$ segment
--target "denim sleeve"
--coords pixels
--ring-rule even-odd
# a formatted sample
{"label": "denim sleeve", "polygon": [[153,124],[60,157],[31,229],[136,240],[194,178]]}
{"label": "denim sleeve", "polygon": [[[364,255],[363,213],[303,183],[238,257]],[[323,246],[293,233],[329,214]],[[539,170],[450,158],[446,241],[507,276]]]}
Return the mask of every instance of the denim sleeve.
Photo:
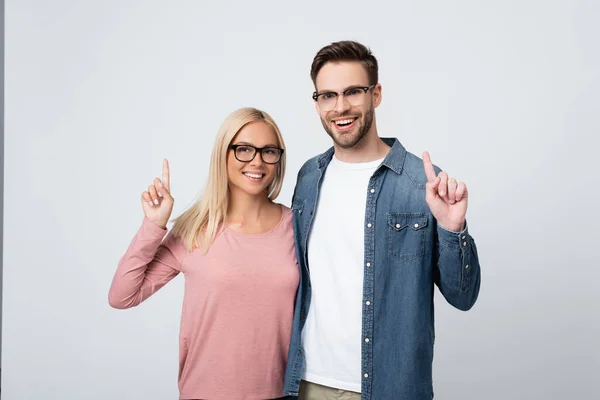
{"label": "denim sleeve", "polygon": [[451,305],[460,310],[466,311],[472,308],[478,297],[480,286],[480,266],[475,241],[468,231],[468,225],[460,232],[454,232],[446,230],[437,224],[437,262],[435,268],[435,282],[443,296]]}

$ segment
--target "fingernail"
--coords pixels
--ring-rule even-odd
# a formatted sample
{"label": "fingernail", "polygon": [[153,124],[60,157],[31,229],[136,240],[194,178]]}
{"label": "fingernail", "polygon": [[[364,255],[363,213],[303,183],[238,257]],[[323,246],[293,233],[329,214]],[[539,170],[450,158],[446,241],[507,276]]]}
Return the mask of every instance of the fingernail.
{"label": "fingernail", "polygon": [[159,191],[158,194],[159,197],[163,197],[162,193]]}
{"label": "fingernail", "polygon": [[158,199],[154,199],[154,204],[158,205],[159,201],[158,203]]}
{"label": "fingernail", "polygon": [[155,205],[150,201],[150,202],[147,203],[152,207]]}

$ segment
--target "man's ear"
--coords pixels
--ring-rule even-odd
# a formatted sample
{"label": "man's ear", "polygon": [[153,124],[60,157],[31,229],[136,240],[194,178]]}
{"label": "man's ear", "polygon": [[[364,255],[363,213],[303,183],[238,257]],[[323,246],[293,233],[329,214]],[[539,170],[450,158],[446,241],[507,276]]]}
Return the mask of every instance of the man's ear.
{"label": "man's ear", "polygon": [[382,99],[382,85],[378,82],[373,89],[373,103],[374,107],[378,107],[381,103]]}

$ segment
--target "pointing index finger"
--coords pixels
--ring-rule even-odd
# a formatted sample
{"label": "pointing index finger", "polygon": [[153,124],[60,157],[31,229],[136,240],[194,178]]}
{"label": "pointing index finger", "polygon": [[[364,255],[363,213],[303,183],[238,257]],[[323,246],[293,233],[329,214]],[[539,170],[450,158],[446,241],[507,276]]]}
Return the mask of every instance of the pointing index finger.
{"label": "pointing index finger", "polygon": [[426,176],[428,180],[428,181],[432,181],[436,179],[436,173],[430,158],[429,154],[426,150],[423,154],[423,163]]}
{"label": "pointing index finger", "polygon": [[170,191],[170,177],[169,164],[167,159],[163,159],[162,178],[162,182],[164,187],[169,191]]}

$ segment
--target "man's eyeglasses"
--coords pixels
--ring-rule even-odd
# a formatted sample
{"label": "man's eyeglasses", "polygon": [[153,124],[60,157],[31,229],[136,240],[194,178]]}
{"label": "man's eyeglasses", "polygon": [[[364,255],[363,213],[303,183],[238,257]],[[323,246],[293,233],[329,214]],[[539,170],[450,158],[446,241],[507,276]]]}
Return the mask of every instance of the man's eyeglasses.
{"label": "man's eyeglasses", "polygon": [[233,144],[228,147],[234,151],[234,155],[237,160],[241,162],[250,162],[255,158],[256,154],[260,152],[261,157],[264,163],[269,164],[276,164],[279,162],[284,151],[284,149],[271,146],[260,148],[251,145],[243,144]]}
{"label": "man's eyeglasses", "polygon": [[321,109],[327,111],[332,109],[336,106],[339,96],[342,95],[351,106],[359,106],[363,104],[367,96],[366,97],[367,92],[375,86],[375,84],[368,86],[353,86],[348,88],[341,92],[324,92],[320,93],[314,92],[312,97],[318,104]]}

